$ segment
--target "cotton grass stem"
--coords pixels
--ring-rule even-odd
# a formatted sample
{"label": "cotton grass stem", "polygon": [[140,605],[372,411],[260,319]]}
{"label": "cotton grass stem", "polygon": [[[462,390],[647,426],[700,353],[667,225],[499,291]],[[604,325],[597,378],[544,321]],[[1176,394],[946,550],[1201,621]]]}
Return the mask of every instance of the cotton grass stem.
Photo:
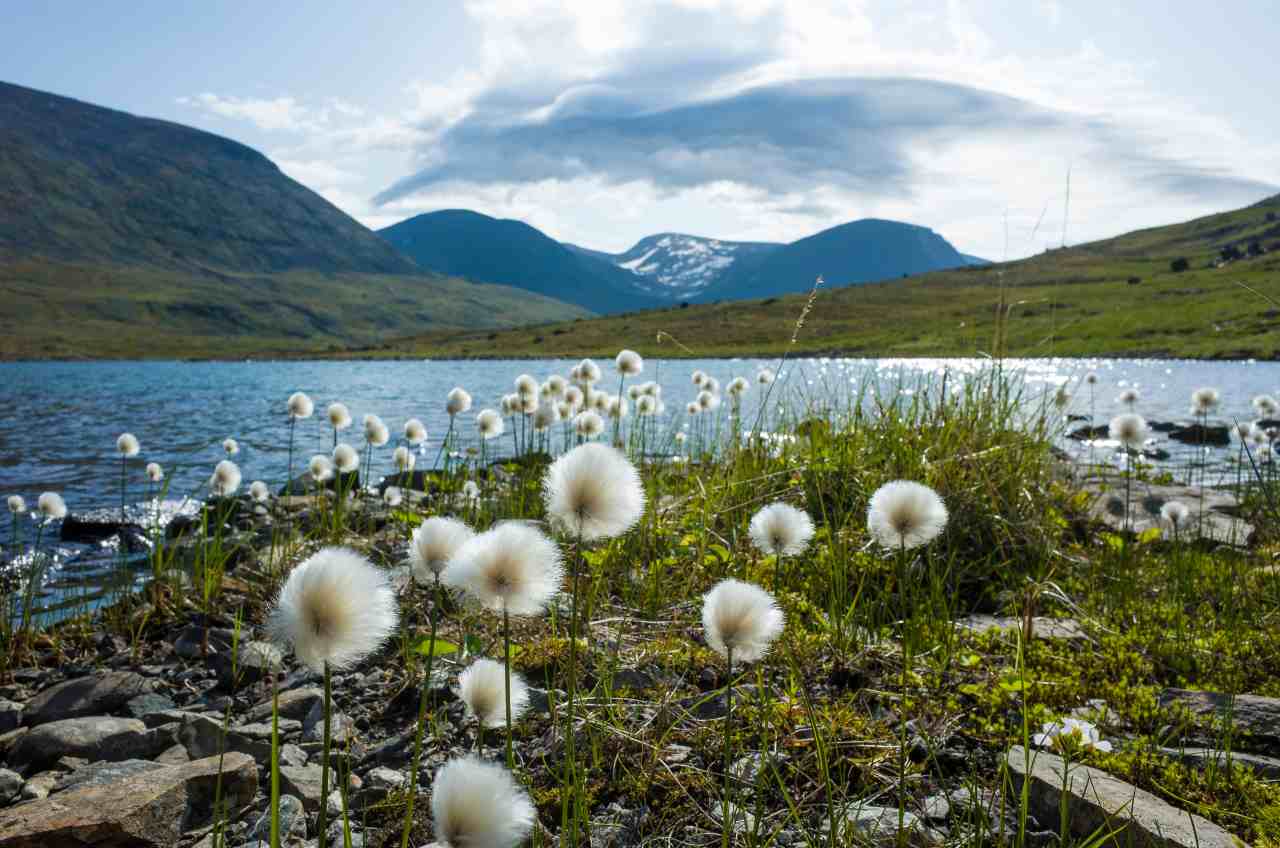
{"label": "cotton grass stem", "polygon": [[502,614],[503,618],[504,657],[505,683],[504,691],[505,699],[506,747],[507,769],[514,771],[515,766],[513,748],[512,711],[511,684],[511,648],[509,615],[505,603]]}
{"label": "cotton grass stem", "polygon": [[425,723],[430,691],[437,630],[437,609],[440,603],[440,573],[435,571],[434,578],[432,604],[428,610],[429,626],[429,637],[428,650],[421,691],[415,734],[408,796],[401,840],[401,848],[408,848],[417,791],[417,785]]}
{"label": "cotton grass stem", "polygon": [[329,792],[329,780],[331,737],[331,724],[332,708],[331,704],[332,676],[331,665],[326,660],[323,672],[323,727],[320,800],[317,823],[317,832],[321,841],[325,840],[327,833],[327,803]]}

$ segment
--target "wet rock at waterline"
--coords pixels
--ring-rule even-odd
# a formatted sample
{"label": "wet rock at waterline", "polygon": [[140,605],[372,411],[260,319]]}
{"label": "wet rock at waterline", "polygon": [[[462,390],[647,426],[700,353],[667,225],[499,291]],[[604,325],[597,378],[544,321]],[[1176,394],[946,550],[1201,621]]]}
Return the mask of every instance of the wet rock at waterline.
{"label": "wet rock at waterline", "polygon": [[62,520],[59,530],[59,537],[62,541],[86,544],[95,544],[117,537],[122,538],[127,549],[131,551],[148,549],[147,534],[143,527],[136,523],[128,521],[122,521],[118,509],[112,514],[104,510],[91,513],[77,513],[69,514]]}
{"label": "wet rock at waterline", "polygon": [[1225,425],[1204,425],[1197,423],[1176,427],[1168,432],[1168,438],[1185,444],[1196,445],[1209,445],[1217,447],[1225,447],[1231,445],[1230,428]]}
{"label": "wet rock at waterline", "polygon": [[355,492],[359,490],[361,483],[359,471],[352,471],[343,473],[336,473],[329,480],[319,483],[313,480],[310,475],[305,473],[297,476],[290,483],[280,487],[277,496],[305,496],[313,494],[320,488],[330,492],[335,492],[340,489],[347,492]]}
{"label": "wet rock at waterline", "polygon": [[215,794],[218,790],[233,817],[253,800],[258,788],[258,771],[250,756],[231,752],[223,757],[215,756],[182,765],[145,770],[118,781],[102,784],[91,783],[0,812],[0,848],[80,848],[90,845],[167,848],[178,843],[183,833],[212,824]]}
{"label": "wet rock at waterline", "polygon": [[1083,841],[1098,833],[1110,832],[1113,836],[1103,844],[1130,846],[1134,848],[1237,848],[1244,844],[1213,822],[1169,804],[1155,796],[1101,770],[1079,763],[1068,764],[1060,757],[1045,751],[1030,750],[1015,745],[1006,755],[1016,797],[1025,782],[1029,781],[1029,813],[1042,823],[1060,823],[1064,799],[1070,836]]}
{"label": "wet rock at waterline", "polygon": [[[1168,501],[1180,501],[1192,512],[1187,526],[1179,531],[1184,542],[1199,538],[1236,546],[1244,546],[1253,543],[1255,526],[1238,517],[1241,508],[1237,496],[1225,490],[1190,486],[1158,485],[1134,479],[1130,484],[1129,530],[1139,534],[1151,529],[1172,532],[1162,520],[1161,509]],[[1126,482],[1123,476],[1115,474],[1090,477],[1080,482],[1081,489],[1092,496],[1090,516],[1117,530],[1125,529],[1125,504]]]}

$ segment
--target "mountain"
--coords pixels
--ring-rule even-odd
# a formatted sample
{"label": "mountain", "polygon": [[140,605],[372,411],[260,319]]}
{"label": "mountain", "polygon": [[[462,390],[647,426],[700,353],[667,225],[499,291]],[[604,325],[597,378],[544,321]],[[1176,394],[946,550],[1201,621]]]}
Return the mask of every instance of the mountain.
{"label": "mountain", "polygon": [[[958,266],[908,277],[820,290],[810,305],[807,293],[671,307],[635,316],[601,318],[540,327],[535,337],[522,330],[491,333],[425,333],[391,342],[390,355],[440,357],[490,355],[578,358],[611,357],[623,346],[653,357],[770,357],[814,355],[883,357],[1114,356],[1280,360],[1280,198],[1280,194],[1253,206],[1039,254],[1019,261]],[[807,286],[819,269],[830,280],[841,279],[829,268],[803,268]],[[804,374],[790,386],[803,390]]]}
{"label": "mountain", "polygon": [[378,231],[378,235],[426,269],[479,282],[503,284],[563,300],[598,313],[613,313],[653,308],[664,304],[634,284],[633,274],[588,251],[570,249],[524,222],[490,217],[470,210],[451,209],[422,214]]}
{"label": "mountain", "polygon": [[683,301],[694,297],[723,278],[729,271],[758,260],[784,246],[778,243],[756,242],[735,242],[677,233],[662,233],[643,238],[622,254],[610,254],[567,244],[570,249],[609,263],[632,273],[634,287],[647,295],[668,300]]}
{"label": "mountain", "polygon": [[578,308],[504,287],[479,287],[428,272],[315,193],[287,177],[261,153],[226,138],[170,122],[144,118],[15,85],[0,83],[0,356],[184,355],[235,354],[245,350],[299,350],[373,343],[387,336],[426,328],[500,326],[585,314]]}
{"label": "mountain", "polygon": [[717,281],[700,292],[699,300],[732,300],[773,296],[810,290],[817,277],[822,276],[827,286],[832,288],[900,277],[931,271],[968,265],[967,259],[942,237],[925,227],[878,219],[862,219],[834,227],[768,252],[754,261],[731,266]]}

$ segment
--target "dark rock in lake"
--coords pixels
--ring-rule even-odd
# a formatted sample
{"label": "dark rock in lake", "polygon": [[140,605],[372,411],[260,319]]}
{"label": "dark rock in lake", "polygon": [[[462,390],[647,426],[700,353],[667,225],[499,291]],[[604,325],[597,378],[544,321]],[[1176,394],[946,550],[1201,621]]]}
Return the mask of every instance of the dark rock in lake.
{"label": "dark rock in lake", "polygon": [[1230,430],[1226,425],[1202,425],[1197,423],[1179,427],[1169,431],[1168,436],[1171,440],[1194,445],[1208,445],[1222,447],[1231,445]]}
{"label": "dark rock in lake", "polygon": [[94,544],[120,536],[129,550],[140,550],[148,548],[145,530],[137,523],[122,521],[117,511],[114,517],[101,512],[68,514],[62,521],[60,527],[60,537],[61,541],[85,544]]}
{"label": "dark rock in lake", "polygon": [[1109,428],[1105,425],[1099,426],[1087,426],[1075,429],[1068,433],[1068,438],[1079,441],[1088,441],[1108,438]]}
{"label": "dark rock in lake", "polygon": [[393,486],[408,491],[413,491],[435,493],[440,491],[440,472],[429,470],[414,470],[409,472],[392,474],[382,478],[377,485],[378,493],[384,493],[387,488]]}
{"label": "dark rock in lake", "polygon": [[336,492],[340,486],[343,491],[352,492],[359,490],[360,484],[360,478],[358,470],[344,473],[335,473],[335,476],[321,484],[317,484],[307,473],[296,476],[289,484],[281,487],[277,494],[278,496],[297,495],[307,495],[315,492],[318,485],[325,490]]}
{"label": "dark rock in lake", "polygon": [[1148,421],[1148,427],[1152,432],[1157,432],[1167,433],[1186,425],[1173,422]]}

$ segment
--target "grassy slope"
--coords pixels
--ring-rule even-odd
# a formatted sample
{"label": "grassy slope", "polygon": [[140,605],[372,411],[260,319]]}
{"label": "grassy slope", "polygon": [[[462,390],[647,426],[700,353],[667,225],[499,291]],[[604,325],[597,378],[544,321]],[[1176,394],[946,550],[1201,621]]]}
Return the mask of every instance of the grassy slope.
{"label": "grassy slope", "polygon": [[[1019,262],[926,274],[904,280],[821,291],[793,352],[912,356],[994,353],[998,334],[1004,336],[1004,352],[1013,355],[1119,355],[1280,358],[1280,335],[1276,331],[1279,306],[1238,286],[1242,282],[1280,304],[1280,222],[1265,220],[1268,212],[1280,213],[1280,197],[1264,204],[1041,255]],[[622,345],[652,356],[778,354],[787,348],[806,295],[780,298],[696,306],[492,333],[428,334],[395,342],[370,355],[457,356],[611,356]],[[1222,245],[1253,240],[1277,248],[1265,256],[1209,268]],[[1171,273],[1170,260],[1182,256],[1190,259],[1191,271]],[[997,321],[1001,299],[1007,304],[1008,321]],[[661,331],[680,341],[681,347],[658,338]],[[1129,277],[1140,277],[1140,284],[1128,285]]]}
{"label": "grassy slope", "polygon": [[297,271],[278,274],[195,274],[151,268],[120,268],[31,262],[0,266],[0,358],[37,357],[233,357],[344,348],[368,344],[415,331],[482,326],[499,327],[586,312],[569,305],[506,287],[474,284],[438,276],[407,276]]}

